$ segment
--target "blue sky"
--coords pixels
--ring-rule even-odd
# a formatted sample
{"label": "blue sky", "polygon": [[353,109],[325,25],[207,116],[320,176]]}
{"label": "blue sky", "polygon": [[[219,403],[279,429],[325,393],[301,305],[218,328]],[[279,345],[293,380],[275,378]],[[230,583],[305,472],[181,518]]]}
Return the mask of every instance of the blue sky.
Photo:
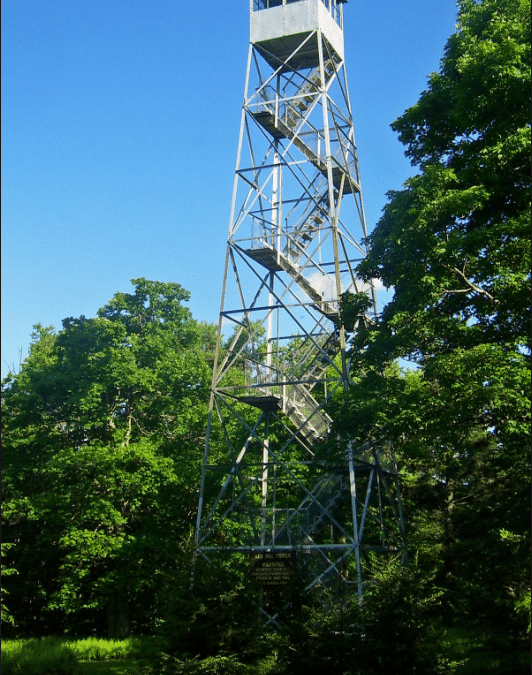
{"label": "blue sky", "polygon": [[[196,320],[217,321],[249,36],[249,0],[2,0],[2,303],[1,377],[27,353],[33,324],[60,326],[67,316],[92,316],[118,291],[130,292],[132,277],[178,282],[192,293],[190,308]],[[418,99],[430,72],[438,70],[446,40],[456,27],[455,0],[350,0],[345,7],[345,56],[357,141],[367,222],[370,230],[377,221],[389,190],[398,189],[413,172],[389,124]]]}

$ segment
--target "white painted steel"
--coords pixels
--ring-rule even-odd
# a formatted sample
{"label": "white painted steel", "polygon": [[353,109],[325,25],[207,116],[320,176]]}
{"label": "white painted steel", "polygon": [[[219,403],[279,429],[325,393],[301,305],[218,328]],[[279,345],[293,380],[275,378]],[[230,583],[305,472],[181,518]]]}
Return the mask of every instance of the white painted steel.
{"label": "white painted steel", "polygon": [[[344,64],[341,5],[337,24],[322,0],[274,0],[278,6],[252,11],[259,0],[251,0],[250,45],[229,228],[216,352],[196,529],[196,554],[208,560],[224,552],[298,550],[309,556],[310,588],[325,588],[334,581],[353,586],[362,597],[367,556],[376,552],[405,558],[404,533],[393,452],[387,442],[372,440],[357,448],[351,442],[337,449],[336,461],[320,459],[321,446],[335,424],[327,409],[337,392],[348,390],[350,362],[340,308],[342,292],[366,293],[373,310],[357,319],[354,332],[376,320],[375,289],[356,277],[356,264],[365,254],[364,239],[367,233],[350,101]],[[214,428],[227,441],[226,455],[213,462],[210,448]],[[336,0],[327,0],[329,8],[337,10]]]}
{"label": "white painted steel", "polygon": [[342,29],[334,19],[328,9],[321,0],[301,0],[293,3],[250,12],[250,43],[260,45],[268,42],[268,48],[282,58],[286,51],[285,47],[289,37],[296,36],[300,41],[302,36],[308,35],[319,29],[341,61],[344,57],[344,41]]}

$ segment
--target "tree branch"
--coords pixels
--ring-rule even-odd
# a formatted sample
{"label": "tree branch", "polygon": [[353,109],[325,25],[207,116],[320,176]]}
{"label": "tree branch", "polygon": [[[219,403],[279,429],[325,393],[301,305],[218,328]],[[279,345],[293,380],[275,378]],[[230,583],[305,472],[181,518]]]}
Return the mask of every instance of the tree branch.
{"label": "tree branch", "polygon": [[466,264],[464,262],[464,268],[465,269],[461,270],[456,267],[452,267],[448,265],[443,264],[444,268],[455,273],[466,283],[468,287],[467,289],[449,290],[444,290],[443,293],[466,293],[472,291],[483,295],[496,304],[500,304],[498,300],[487,291],[478,286],[468,279],[465,273]]}

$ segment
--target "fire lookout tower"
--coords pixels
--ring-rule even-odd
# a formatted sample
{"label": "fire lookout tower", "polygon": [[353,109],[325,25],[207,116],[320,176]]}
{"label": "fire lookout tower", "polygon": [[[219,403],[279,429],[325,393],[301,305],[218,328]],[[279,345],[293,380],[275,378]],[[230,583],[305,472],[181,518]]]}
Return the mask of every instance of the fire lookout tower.
{"label": "fire lookout tower", "polygon": [[309,574],[308,589],[338,582],[353,586],[361,597],[371,557],[377,553],[404,557],[404,539],[394,456],[387,442],[369,442],[360,448],[349,442],[329,461],[321,453],[334,423],[328,411],[332,402],[350,386],[346,331],[341,320],[339,303],[342,293],[367,294],[371,310],[355,324],[354,330],[376,319],[375,290],[355,276],[355,266],[367,254],[362,239],[367,235],[358,161],[344,61],[343,0],[250,0],[250,42],[231,213],[196,535],[196,555],[212,560],[218,555],[300,552]]}

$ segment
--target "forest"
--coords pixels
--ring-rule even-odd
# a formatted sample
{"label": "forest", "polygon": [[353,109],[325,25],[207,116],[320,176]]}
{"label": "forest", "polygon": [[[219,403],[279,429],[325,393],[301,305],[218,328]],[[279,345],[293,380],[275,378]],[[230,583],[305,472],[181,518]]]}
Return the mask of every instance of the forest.
{"label": "forest", "polygon": [[[364,280],[378,279],[394,293],[373,327],[350,334],[352,387],[334,402],[334,437],[357,441],[384,436],[392,442],[399,468],[408,553],[407,566],[381,564],[361,604],[339,596],[334,605],[323,608],[295,582],[284,590],[292,611],[280,631],[262,629],[255,607],[257,590],[228,567],[222,573],[201,565],[191,586],[194,537],[217,326],[195,320],[187,306],[190,295],[181,284],[132,278],[132,288],[119,291],[92,317],[65,317],[61,329],[35,324],[28,357],[2,381],[2,623],[5,639],[35,646],[54,636],[58,651],[83,639],[138,642],[121,667],[91,672],[157,675],[185,673],[457,673],[524,673],[530,671],[530,229],[531,148],[530,0],[460,0],[456,32],[448,39],[438,72],[430,75],[425,92],[392,125],[412,165],[412,176],[399,191],[390,192],[380,219],[368,238],[369,254],[356,271]],[[6,673],[84,673],[77,659],[38,671],[6,661]],[[341,316],[348,331],[364,308],[364,296],[344,295]],[[224,452],[214,439],[210,452]]]}

